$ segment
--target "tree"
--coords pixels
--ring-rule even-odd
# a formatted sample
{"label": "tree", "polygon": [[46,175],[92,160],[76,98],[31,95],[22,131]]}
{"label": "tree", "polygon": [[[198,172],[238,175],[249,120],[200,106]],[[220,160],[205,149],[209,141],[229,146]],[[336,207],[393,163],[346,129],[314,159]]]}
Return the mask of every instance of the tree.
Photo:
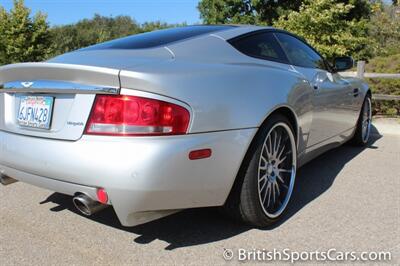
{"label": "tree", "polygon": [[140,33],[148,32],[156,30],[164,29],[172,27],[181,26],[187,25],[185,23],[181,24],[175,24],[173,25],[165,23],[158,21],[154,21],[156,22],[146,22],[142,24],[139,30]]}
{"label": "tree", "polygon": [[[0,36],[5,36],[5,31],[7,27],[8,17],[8,15],[5,9],[1,6],[0,7]],[[1,37],[0,38],[0,65],[4,64],[5,60],[5,56],[6,43],[5,38]]]}
{"label": "tree", "polygon": [[30,15],[30,9],[26,8],[23,0],[14,0],[14,6],[8,14],[2,7],[0,11],[0,36],[2,36],[0,45],[2,49],[0,51],[0,64],[5,64],[32,61],[30,62],[41,61],[46,59],[51,50],[51,38],[46,16],[39,12],[32,19]]}
{"label": "tree", "polygon": [[127,16],[107,17],[96,14],[92,19],[84,19],[74,24],[62,26],[58,26],[51,29],[51,31],[55,48],[52,55],[56,55],[75,50],[87,46],[117,38],[122,37],[140,32],[140,26],[131,17]]}
{"label": "tree", "polygon": [[358,21],[364,19],[369,19],[372,11],[371,6],[371,1],[365,0],[340,0],[335,2],[346,4],[344,5],[351,5],[352,7],[345,18],[350,21],[354,19]]}
{"label": "tree", "polygon": [[400,17],[397,17],[395,13],[395,7],[382,4],[375,4],[374,10],[369,26],[369,34],[370,38],[374,41],[374,54],[378,56],[386,56],[395,54],[400,53]]}
{"label": "tree", "polygon": [[[280,16],[285,15],[292,11],[299,11],[300,6],[307,1],[301,0],[202,0],[198,5],[201,17],[206,24],[219,24],[230,23],[253,24],[272,25]],[[344,5],[351,4],[352,6],[351,10],[347,13],[346,20],[361,19],[368,18],[371,12],[369,0],[338,0],[335,2],[346,4]]]}
{"label": "tree", "polygon": [[300,0],[277,0],[273,1],[267,0],[202,0],[198,5],[201,17],[206,24],[219,24],[230,23],[253,24],[270,24],[282,14],[289,10],[298,9],[302,1]]}
{"label": "tree", "polygon": [[287,15],[281,16],[273,26],[285,29],[298,35],[305,39],[320,52],[328,58],[332,58],[336,56],[347,55],[351,55],[358,59],[370,57],[372,51],[369,49],[370,43],[367,36],[367,19],[361,19],[358,21],[354,19],[350,21],[346,19],[354,6],[350,4],[337,3],[337,1],[331,0],[310,0],[304,2],[298,11],[292,11]]}
{"label": "tree", "polygon": [[84,19],[74,24],[54,27],[51,30],[53,38],[54,48],[52,56],[54,56],[71,51],[102,42],[139,33],[176,26],[178,26],[159,22],[147,22],[141,25],[136,22],[135,20],[128,16],[107,17],[96,14],[90,19]]}

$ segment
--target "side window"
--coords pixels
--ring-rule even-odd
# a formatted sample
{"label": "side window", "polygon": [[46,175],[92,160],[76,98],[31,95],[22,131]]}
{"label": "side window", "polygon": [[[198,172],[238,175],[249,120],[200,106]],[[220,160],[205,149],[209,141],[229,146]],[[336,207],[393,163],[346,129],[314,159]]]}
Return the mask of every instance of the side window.
{"label": "side window", "polygon": [[273,33],[259,33],[231,41],[231,43],[236,49],[245,54],[252,57],[269,60],[276,61],[284,63],[288,63],[287,57],[283,51]]}
{"label": "side window", "polygon": [[312,68],[327,69],[326,68],[323,58],[311,48],[306,44],[300,40],[294,37],[284,33],[274,33],[279,40],[290,62],[295,65],[303,67]]}

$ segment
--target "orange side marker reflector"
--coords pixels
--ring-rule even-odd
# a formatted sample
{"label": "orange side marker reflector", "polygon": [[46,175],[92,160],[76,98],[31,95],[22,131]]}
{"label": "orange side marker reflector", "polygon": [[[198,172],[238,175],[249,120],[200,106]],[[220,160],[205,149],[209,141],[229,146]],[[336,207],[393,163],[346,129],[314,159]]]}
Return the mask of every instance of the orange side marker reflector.
{"label": "orange side marker reflector", "polygon": [[210,149],[203,149],[199,150],[195,150],[190,152],[189,155],[189,159],[191,160],[195,160],[207,158],[211,157],[212,153],[212,150]]}

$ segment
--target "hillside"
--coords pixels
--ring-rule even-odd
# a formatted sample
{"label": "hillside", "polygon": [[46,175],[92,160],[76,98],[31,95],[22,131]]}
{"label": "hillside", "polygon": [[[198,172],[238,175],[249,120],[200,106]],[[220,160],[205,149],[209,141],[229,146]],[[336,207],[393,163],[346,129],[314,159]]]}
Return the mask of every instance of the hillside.
{"label": "hillside", "polygon": [[[400,73],[400,54],[397,54],[386,57],[377,57],[372,59],[367,63],[366,68],[366,72],[385,73]],[[379,94],[400,95],[400,79],[367,79],[373,93]],[[382,101],[374,103],[374,113],[388,115],[400,115],[400,101]]]}

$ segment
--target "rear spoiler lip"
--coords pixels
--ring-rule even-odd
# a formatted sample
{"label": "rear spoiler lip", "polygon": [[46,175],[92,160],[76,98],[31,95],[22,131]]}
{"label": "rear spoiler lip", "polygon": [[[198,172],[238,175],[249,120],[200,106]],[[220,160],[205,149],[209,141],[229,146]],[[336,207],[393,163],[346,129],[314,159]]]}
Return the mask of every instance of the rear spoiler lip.
{"label": "rear spoiler lip", "polygon": [[84,65],[55,63],[41,62],[43,63],[25,63],[13,64],[0,67],[0,93],[54,93],[58,94],[62,93],[97,94],[119,94],[121,88],[119,75],[121,70],[116,69]]}

